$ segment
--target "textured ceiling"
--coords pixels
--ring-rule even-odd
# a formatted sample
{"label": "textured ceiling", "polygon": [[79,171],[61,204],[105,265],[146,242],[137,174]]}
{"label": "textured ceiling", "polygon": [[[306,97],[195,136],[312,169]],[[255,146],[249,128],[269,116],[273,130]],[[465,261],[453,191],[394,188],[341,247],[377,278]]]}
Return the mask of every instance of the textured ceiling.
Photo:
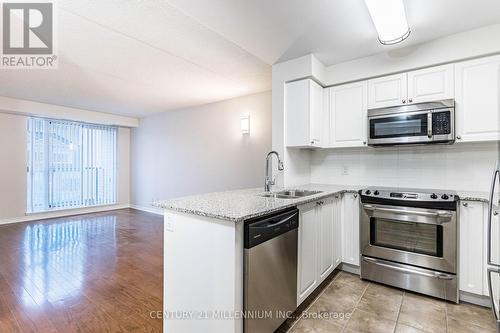
{"label": "textured ceiling", "polygon": [[412,35],[404,43],[389,47],[380,45],[363,0],[71,0],[58,1],[58,23],[57,32],[60,61],[58,70],[0,70],[0,95],[99,111],[140,117],[163,111],[212,102],[267,90],[271,87],[270,66],[274,63],[313,53],[327,65],[365,56],[490,24],[500,23],[500,0],[405,0]]}

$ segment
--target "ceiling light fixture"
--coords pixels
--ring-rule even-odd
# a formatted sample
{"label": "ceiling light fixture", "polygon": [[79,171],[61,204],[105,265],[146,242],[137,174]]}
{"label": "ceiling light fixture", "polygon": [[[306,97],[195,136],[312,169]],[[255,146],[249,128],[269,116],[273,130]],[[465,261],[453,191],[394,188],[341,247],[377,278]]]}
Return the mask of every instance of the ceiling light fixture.
{"label": "ceiling light fixture", "polygon": [[406,39],[411,33],[407,20],[403,0],[365,0],[365,2],[378,34],[380,43],[387,45],[396,44]]}

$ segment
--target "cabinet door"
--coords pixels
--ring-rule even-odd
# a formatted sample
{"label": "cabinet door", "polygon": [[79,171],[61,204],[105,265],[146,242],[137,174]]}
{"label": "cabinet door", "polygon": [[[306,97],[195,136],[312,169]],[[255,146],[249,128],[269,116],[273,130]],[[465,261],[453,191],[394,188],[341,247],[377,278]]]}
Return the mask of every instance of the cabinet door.
{"label": "cabinet door", "polygon": [[483,265],[484,233],[484,217],[483,202],[461,202],[460,206],[459,225],[459,233],[460,237],[459,242],[459,285],[460,290],[476,294],[483,294],[483,279],[484,269]]}
{"label": "cabinet door", "polygon": [[375,108],[386,107],[405,104],[407,99],[407,73],[397,74],[369,80],[368,83],[368,108]]}
{"label": "cabinet door", "polygon": [[342,261],[342,227],[341,223],[342,219],[342,201],[339,195],[336,195],[333,202],[333,211],[334,217],[333,215],[334,223],[333,232],[334,236],[333,241],[333,247],[334,255],[333,253],[334,263],[334,269],[338,267],[338,266]]}
{"label": "cabinet door", "polygon": [[450,99],[454,97],[454,64],[447,64],[449,65],[437,66],[420,70],[412,71],[408,73],[408,103],[416,103],[432,101],[446,99]]}
{"label": "cabinet door", "polygon": [[285,118],[286,146],[291,147],[296,147],[319,146],[321,142],[321,129],[323,96],[322,87],[310,79],[287,83],[285,87]]}
{"label": "cabinet door", "polygon": [[342,231],[343,237],[343,262],[353,265],[359,266],[359,203],[357,194],[350,193],[346,193],[343,197]]}
{"label": "cabinet door", "polygon": [[337,147],[356,147],[366,145],[367,139],[367,85],[367,81],[364,81],[330,88],[330,101],[329,105],[330,109],[330,146]]}
{"label": "cabinet door", "polygon": [[[494,264],[498,265],[500,262],[499,254],[500,250],[500,245],[498,237],[500,233],[500,210],[496,204],[493,208],[493,212],[497,213],[496,215],[492,214],[491,231],[491,259]],[[488,235],[488,225],[487,220],[489,212],[488,209],[488,204],[483,204],[484,208],[484,256],[483,265],[488,268],[487,259],[487,250],[488,243],[487,239]],[[488,296],[489,294],[487,278],[486,272],[486,267],[482,270],[484,274],[483,279],[483,294]],[[494,279],[498,281],[498,275],[496,275]]]}
{"label": "cabinet door", "polygon": [[309,139],[312,146],[321,146],[322,132],[323,110],[323,89],[320,85],[313,81],[309,79],[310,89],[310,124],[309,122],[310,130],[310,137]]}
{"label": "cabinet door", "polygon": [[334,270],[334,203],[333,198],[322,199],[323,204],[318,207],[320,214],[319,236],[319,284]]}
{"label": "cabinet door", "polygon": [[499,101],[500,87],[499,83],[500,71],[500,56],[489,57],[468,61],[455,64],[455,73],[456,133],[458,142],[485,141],[500,139],[499,119],[500,99]]}
{"label": "cabinet door", "polygon": [[318,270],[317,239],[317,213],[317,205],[315,202],[310,204],[304,205],[299,207],[300,214],[298,236],[298,290],[297,303],[300,304],[315,288],[318,284],[317,275]]}

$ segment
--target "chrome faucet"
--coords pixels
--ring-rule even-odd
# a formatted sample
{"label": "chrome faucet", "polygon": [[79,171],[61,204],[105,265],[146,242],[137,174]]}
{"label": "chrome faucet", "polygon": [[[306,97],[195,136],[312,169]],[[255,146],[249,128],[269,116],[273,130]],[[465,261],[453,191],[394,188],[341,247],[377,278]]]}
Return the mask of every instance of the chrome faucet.
{"label": "chrome faucet", "polygon": [[284,166],[283,163],[280,158],[279,153],[275,151],[270,151],[272,152],[269,152],[266,158],[266,169],[265,184],[264,189],[265,187],[265,192],[270,192],[271,190],[271,186],[276,184],[275,183],[275,178],[272,177],[272,170],[270,176],[270,161],[273,154],[277,156],[278,162],[278,171],[280,171],[284,170]]}

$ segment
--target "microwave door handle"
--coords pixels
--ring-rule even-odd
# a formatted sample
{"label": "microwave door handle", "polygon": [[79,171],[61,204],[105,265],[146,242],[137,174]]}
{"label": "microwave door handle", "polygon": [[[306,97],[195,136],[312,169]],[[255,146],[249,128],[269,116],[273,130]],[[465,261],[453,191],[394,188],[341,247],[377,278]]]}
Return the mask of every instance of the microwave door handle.
{"label": "microwave door handle", "polygon": [[[492,215],[494,214],[493,210],[494,206],[493,202],[496,183],[497,176],[500,171],[498,165],[498,161],[493,173],[491,186],[489,196],[488,215],[487,238],[487,264],[496,267],[500,267],[500,265],[492,262],[491,236],[492,226]],[[497,211],[495,215],[499,214]]]}
{"label": "microwave door handle", "polygon": [[427,115],[427,135],[429,139],[431,139],[433,135],[432,122],[432,112],[428,112]]}

